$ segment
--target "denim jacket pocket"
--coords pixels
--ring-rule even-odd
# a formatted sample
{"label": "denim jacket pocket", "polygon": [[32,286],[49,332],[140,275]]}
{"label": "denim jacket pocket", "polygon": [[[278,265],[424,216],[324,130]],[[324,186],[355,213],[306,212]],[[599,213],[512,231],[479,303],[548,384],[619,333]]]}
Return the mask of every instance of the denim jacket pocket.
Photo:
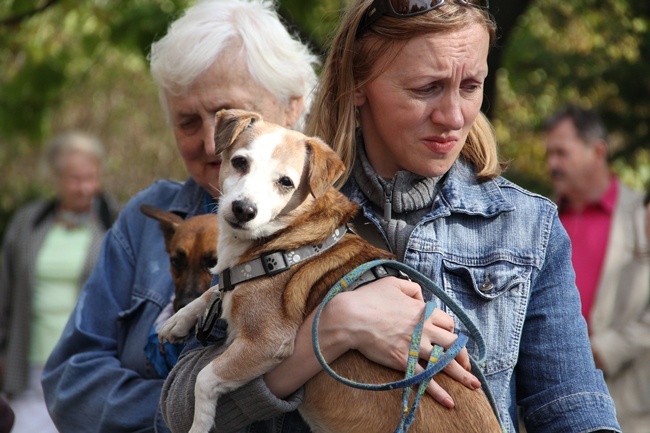
{"label": "denim jacket pocket", "polygon": [[[122,328],[128,328],[130,324],[137,320],[139,314],[144,306],[146,299],[137,297],[132,297],[132,302],[128,309],[119,312],[117,319],[118,325]],[[122,338],[118,338],[118,350],[121,350],[122,346],[121,343],[125,343]]]}
{"label": "denim jacket pocket", "polygon": [[[455,298],[478,327],[487,345],[487,361],[482,367],[486,375],[513,368],[516,362],[520,338],[524,321],[530,283],[529,280],[532,268],[504,260],[483,264],[468,264],[443,259],[443,282],[445,291]],[[474,356],[478,356],[478,344],[471,338],[467,346],[469,353]],[[461,331],[466,328],[456,320]]]}
{"label": "denim jacket pocket", "polygon": [[[525,269],[516,266],[509,262],[503,261],[494,263],[487,266],[469,266],[452,262],[447,260],[443,260],[445,272],[462,280],[462,284],[457,285],[456,289],[465,289],[477,295],[481,298],[488,300],[494,299],[515,288],[526,281],[525,274]],[[454,289],[453,285],[450,289]]]}
{"label": "denim jacket pocket", "polygon": [[146,298],[138,297],[133,297],[129,308],[118,313],[118,327],[117,346],[118,356],[121,360],[122,365],[128,368],[139,372],[140,375],[146,378],[154,378],[159,377],[145,355],[145,346],[155,318],[160,311],[160,307]]}

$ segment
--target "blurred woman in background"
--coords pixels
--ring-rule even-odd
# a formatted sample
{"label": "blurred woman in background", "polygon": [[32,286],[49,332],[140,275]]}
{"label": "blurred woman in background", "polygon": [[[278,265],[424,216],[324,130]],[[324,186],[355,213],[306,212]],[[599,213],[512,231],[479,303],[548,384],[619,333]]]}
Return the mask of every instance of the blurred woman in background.
{"label": "blurred woman in background", "polygon": [[102,238],[117,216],[118,209],[114,201],[102,192],[101,174],[104,149],[98,138],[79,132],[73,131],[59,135],[50,142],[46,151],[46,160],[56,191],[54,198],[36,200],[19,209],[10,223],[2,247],[2,266],[0,270],[0,376],[2,380],[2,390],[8,397],[16,416],[14,432],[57,432],[45,406],[40,380],[41,373],[46,360],[59,338],[78,297],[81,288],[97,260]]}

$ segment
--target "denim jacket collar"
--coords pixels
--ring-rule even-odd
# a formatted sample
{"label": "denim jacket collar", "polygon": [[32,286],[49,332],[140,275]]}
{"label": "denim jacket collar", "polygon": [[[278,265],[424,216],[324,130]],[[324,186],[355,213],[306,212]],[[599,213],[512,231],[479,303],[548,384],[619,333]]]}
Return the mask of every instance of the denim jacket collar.
{"label": "denim jacket collar", "polygon": [[[504,212],[509,212],[515,210],[515,206],[504,196],[499,185],[500,178],[481,182],[476,181],[475,169],[470,164],[459,158],[439,183],[439,191],[434,200],[431,211],[424,219],[434,219],[450,215],[452,213],[462,213],[470,215],[481,215],[487,218],[493,217]],[[343,192],[356,202],[363,206],[368,200],[356,186],[352,177],[343,188]]]}
{"label": "denim jacket collar", "polygon": [[189,217],[205,213],[203,211],[204,197],[206,193],[204,189],[196,183],[194,179],[190,177],[182,186],[180,192],[175,197],[169,207],[170,212],[175,213],[184,218]]}
{"label": "denim jacket collar", "polygon": [[493,217],[501,213],[515,210],[515,206],[510,201],[504,197],[497,180],[490,180],[481,182],[477,181],[474,167],[460,158],[452,166],[440,186],[439,200],[434,201],[433,212],[441,206],[440,199],[451,213],[463,213],[473,215],[481,215],[485,217]]}

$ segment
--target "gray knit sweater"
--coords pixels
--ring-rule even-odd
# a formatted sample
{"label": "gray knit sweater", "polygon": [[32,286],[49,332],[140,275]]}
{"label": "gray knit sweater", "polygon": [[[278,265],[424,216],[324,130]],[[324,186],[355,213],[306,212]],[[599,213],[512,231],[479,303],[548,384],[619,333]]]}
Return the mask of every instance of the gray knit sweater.
{"label": "gray knit sweater", "polygon": [[[247,427],[256,420],[262,419],[269,421],[256,423],[251,430],[267,433],[278,431],[275,427],[286,423],[303,424],[296,410],[302,401],[303,393],[302,388],[285,400],[280,399],[273,395],[261,377],[220,398],[215,419],[219,421],[210,433],[228,433],[249,431]],[[223,345],[214,345],[191,351],[181,358],[164,383],[161,398],[161,408],[163,416],[172,433],[186,433],[190,428],[193,420],[194,400],[194,384],[198,373],[211,361],[222,353],[227,348]],[[303,423],[304,432],[309,431]],[[286,416],[291,420],[284,420]]]}
{"label": "gray knit sweater", "polygon": [[382,228],[386,231],[389,245],[398,260],[403,261],[409,237],[415,226],[431,208],[437,189],[437,184],[440,178],[429,178],[417,175],[408,171],[398,171],[391,180],[384,179],[375,173],[368,160],[361,139],[358,139],[357,156],[352,175],[363,193],[373,205],[373,210],[381,222]]}

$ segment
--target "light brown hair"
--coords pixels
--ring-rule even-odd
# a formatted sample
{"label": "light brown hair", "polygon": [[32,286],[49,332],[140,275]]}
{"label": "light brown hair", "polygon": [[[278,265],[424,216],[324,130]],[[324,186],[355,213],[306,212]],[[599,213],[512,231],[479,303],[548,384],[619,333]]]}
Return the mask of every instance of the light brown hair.
{"label": "light brown hair", "polygon": [[[405,44],[415,37],[425,34],[454,32],[475,23],[485,26],[492,46],[496,38],[496,25],[488,12],[451,1],[432,11],[412,17],[398,18],[383,16],[357,36],[358,25],[373,0],[355,0],[347,8],[334,35],[308,122],[306,133],[323,138],[339,154],[346,166],[346,171],[338,183],[340,187],[348,178],[355,160],[355,134],[357,123],[354,95],[356,90],[381,75]],[[498,160],[496,138],[492,125],[482,112],[474,122],[460,156],[476,167],[479,179],[489,179],[499,176],[505,166]]]}

